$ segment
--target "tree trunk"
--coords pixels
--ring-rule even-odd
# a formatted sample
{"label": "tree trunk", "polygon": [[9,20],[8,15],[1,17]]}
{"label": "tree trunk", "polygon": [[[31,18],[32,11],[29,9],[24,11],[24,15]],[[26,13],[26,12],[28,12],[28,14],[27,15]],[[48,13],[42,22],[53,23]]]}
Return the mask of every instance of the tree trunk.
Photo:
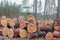
{"label": "tree trunk", "polygon": [[33,13],[36,19],[37,19],[37,0],[34,0],[33,11]]}

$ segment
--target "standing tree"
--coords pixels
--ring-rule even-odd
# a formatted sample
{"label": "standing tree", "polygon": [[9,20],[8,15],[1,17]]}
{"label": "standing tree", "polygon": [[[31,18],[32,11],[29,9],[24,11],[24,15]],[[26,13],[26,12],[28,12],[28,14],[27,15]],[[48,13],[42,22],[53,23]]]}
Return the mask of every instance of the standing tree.
{"label": "standing tree", "polygon": [[39,0],[37,6],[38,14],[37,18],[40,18],[38,19],[42,18],[41,14],[42,15],[41,13],[42,7],[42,2],[43,1]]}
{"label": "standing tree", "polygon": [[29,10],[28,2],[29,4],[29,0],[23,0],[22,3],[22,12],[25,11],[23,12],[27,12],[28,8]]}
{"label": "standing tree", "polygon": [[58,0],[58,5],[57,14],[57,18],[60,19],[60,0]]}
{"label": "standing tree", "polygon": [[37,0],[34,0],[33,4],[34,2],[33,9],[33,13],[36,19],[37,19]]}

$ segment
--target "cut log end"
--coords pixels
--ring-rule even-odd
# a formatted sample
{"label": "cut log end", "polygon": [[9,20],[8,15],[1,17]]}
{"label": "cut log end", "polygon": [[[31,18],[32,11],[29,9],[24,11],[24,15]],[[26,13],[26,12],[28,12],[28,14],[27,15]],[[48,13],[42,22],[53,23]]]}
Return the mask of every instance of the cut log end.
{"label": "cut log end", "polygon": [[4,28],[2,31],[3,36],[5,36],[5,38],[8,34],[9,29],[8,28]]}
{"label": "cut log end", "polygon": [[25,28],[26,27],[26,23],[22,20],[20,22],[20,28]]}
{"label": "cut log end", "polygon": [[45,37],[46,40],[53,40],[53,34],[50,32],[48,32]]}
{"label": "cut log end", "polygon": [[10,38],[14,38],[13,37],[14,34],[13,29],[9,29],[8,33],[8,37]]}
{"label": "cut log end", "polygon": [[28,35],[27,31],[22,29],[21,29],[19,34],[21,38],[26,38]]}
{"label": "cut log end", "polygon": [[35,19],[33,15],[29,15],[27,18],[28,21],[34,21]]}
{"label": "cut log end", "polygon": [[6,16],[2,16],[1,18],[2,20],[6,20]]}
{"label": "cut log end", "polygon": [[5,20],[1,20],[1,22],[2,26],[7,27],[7,21]]}
{"label": "cut log end", "polygon": [[37,31],[37,29],[35,25],[33,24],[29,24],[27,28],[27,29],[29,33],[33,33]]}

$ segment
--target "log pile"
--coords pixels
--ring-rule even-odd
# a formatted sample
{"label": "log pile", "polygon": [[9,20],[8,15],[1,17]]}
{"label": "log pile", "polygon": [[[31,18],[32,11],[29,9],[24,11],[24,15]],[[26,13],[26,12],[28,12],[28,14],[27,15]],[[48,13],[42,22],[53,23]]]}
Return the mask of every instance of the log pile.
{"label": "log pile", "polygon": [[47,40],[52,40],[54,36],[55,37],[56,37],[60,38],[60,36],[57,35],[60,35],[60,24],[59,20],[53,20],[55,21],[51,20],[50,21],[44,20],[37,20],[37,22],[33,15],[30,14],[29,16],[28,14],[27,21],[22,15],[21,18],[16,18],[10,19],[12,18],[7,18],[6,16],[2,16],[0,20],[0,27],[2,26],[2,28],[1,27],[0,29],[1,29],[3,30],[0,30],[2,33],[1,34],[6,37],[8,36],[9,38],[18,37],[19,36],[21,38],[30,38],[28,39],[36,38],[43,37]]}

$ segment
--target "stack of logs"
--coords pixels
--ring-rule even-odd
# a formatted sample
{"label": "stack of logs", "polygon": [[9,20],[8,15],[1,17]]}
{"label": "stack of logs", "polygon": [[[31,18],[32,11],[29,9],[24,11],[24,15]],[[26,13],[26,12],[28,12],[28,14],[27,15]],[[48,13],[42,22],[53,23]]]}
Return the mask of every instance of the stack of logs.
{"label": "stack of logs", "polygon": [[8,36],[10,38],[16,37],[27,38],[28,37],[30,39],[34,38],[43,37],[47,40],[52,40],[54,36],[55,37],[56,37],[60,38],[60,36],[58,36],[60,33],[60,28],[59,30],[60,26],[59,28],[60,24],[59,20],[54,20],[56,21],[50,20],[51,21],[43,20],[35,20],[34,16],[30,14],[29,16],[28,14],[27,21],[22,15],[21,18],[15,18],[13,19],[5,17],[7,16],[2,16],[0,20],[0,34],[6,37]]}

